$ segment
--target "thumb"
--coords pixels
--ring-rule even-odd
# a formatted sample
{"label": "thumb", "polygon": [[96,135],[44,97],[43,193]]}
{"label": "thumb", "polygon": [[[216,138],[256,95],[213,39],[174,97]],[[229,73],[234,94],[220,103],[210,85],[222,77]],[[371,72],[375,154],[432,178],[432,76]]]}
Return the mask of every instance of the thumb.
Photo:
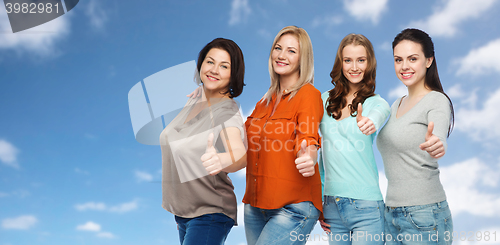
{"label": "thumb", "polygon": [[207,146],[206,151],[208,152],[212,147],[213,149],[213,145],[214,135],[215,134],[211,133],[208,135]]}
{"label": "thumb", "polygon": [[301,147],[300,149],[301,155],[303,155],[307,153],[307,141],[304,139],[301,143]]}
{"label": "thumb", "polygon": [[360,103],[358,103],[358,107],[356,119],[357,119],[357,123],[358,122],[362,119],[362,104]]}
{"label": "thumb", "polygon": [[426,135],[426,140],[428,140],[432,135],[432,134],[434,127],[434,123],[431,121],[430,123],[429,121],[428,128]]}

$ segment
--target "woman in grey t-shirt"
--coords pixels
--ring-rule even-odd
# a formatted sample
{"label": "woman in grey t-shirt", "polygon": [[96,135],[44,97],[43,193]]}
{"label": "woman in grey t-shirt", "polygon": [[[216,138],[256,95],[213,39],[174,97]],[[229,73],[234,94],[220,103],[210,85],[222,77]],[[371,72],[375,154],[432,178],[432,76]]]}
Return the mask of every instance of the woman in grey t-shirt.
{"label": "woman in grey t-shirt", "polygon": [[202,96],[189,99],[185,106],[160,135],[160,141],[162,153],[162,176],[163,208],[174,214],[178,227],[181,245],[188,245],[223,244],[230,230],[236,222],[237,205],[233,185],[227,173],[238,171],[246,166],[246,143],[242,117],[239,112],[239,107],[233,98],[241,94],[244,84],[244,61],[242,52],[236,43],[231,40],[218,38],[210,42],[200,51],[197,64],[199,79],[203,83]]}
{"label": "woman in grey t-shirt", "polygon": [[395,37],[393,43],[394,65],[397,76],[408,89],[408,95],[396,100],[392,106],[390,118],[380,132],[377,141],[378,148],[382,156],[388,181],[385,216],[385,240],[387,244],[451,244],[453,228],[450,210],[446,201],[446,196],[439,178],[439,172],[437,159],[444,155],[447,147],[446,139],[450,132],[453,124],[453,106],[449,97],[445,94],[439,79],[432,40],[425,32],[417,29],[405,29]]}

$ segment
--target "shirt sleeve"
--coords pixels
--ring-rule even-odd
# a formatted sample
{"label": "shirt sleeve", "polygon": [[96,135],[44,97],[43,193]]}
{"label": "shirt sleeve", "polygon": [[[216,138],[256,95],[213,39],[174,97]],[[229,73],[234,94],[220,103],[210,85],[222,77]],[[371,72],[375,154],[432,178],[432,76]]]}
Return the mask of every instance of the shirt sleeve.
{"label": "shirt sleeve", "polygon": [[371,102],[370,110],[367,111],[367,113],[366,117],[368,117],[373,123],[377,131],[381,128],[382,125],[390,115],[390,107],[388,103],[382,98],[379,96],[374,97],[370,102]]}
{"label": "shirt sleeve", "polygon": [[451,112],[450,104],[448,98],[437,91],[438,95],[435,99],[429,100],[431,104],[429,107],[431,108],[428,112],[428,119],[427,123],[434,122],[433,134],[437,136],[442,142],[446,153],[447,147],[447,141],[446,141],[450,124]]}
{"label": "shirt sleeve", "polygon": [[297,124],[296,131],[297,135],[295,144],[294,145],[294,154],[296,155],[300,149],[301,142],[306,139],[307,143],[307,146],[316,145],[320,148],[321,146],[320,142],[319,129],[319,124],[321,121],[323,114],[323,106],[320,92],[314,88],[306,91],[306,93],[300,95],[301,100],[298,106],[297,119]]}

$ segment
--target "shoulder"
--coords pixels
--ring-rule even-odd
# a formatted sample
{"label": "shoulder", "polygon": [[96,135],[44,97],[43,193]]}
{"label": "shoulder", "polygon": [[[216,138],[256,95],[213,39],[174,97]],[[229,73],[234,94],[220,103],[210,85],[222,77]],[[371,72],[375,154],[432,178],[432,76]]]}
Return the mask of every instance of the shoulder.
{"label": "shoulder", "polygon": [[448,110],[450,106],[450,102],[449,100],[443,93],[435,91],[430,91],[422,100],[426,107],[430,109],[441,109]]}
{"label": "shoulder", "polygon": [[380,94],[375,94],[374,96],[368,97],[365,101],[365,103],[377,104],[378,103],[386,103],[388,102],[379,95]]}
{"label": "shoulder", "polygon": [[312,85],[313,84],[308,83],[304,85],[298,90],[296,96],[312,96],[321,97],[321,92]]}
{"label": "shoulder", "polygon": [[329,91],[325,91],[325,92],[321,94],[321,97],[323,100],[324,101],[328,100],[329,96],[329,92],[331,91],[327,90]]}

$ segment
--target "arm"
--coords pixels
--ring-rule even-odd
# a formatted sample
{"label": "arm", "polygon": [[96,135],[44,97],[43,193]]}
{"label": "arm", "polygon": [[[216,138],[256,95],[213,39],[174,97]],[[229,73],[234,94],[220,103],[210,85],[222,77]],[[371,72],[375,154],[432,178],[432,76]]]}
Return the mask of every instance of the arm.
{"label": "arm", "polygon": [[[365,107],[370,109],[365,111],[365,115],[363,115],[363,108],[361,104],[358,104],[358,108],[357,119],[358,126],[361,132],[366,135],[370,135],[376,132],[382,125],[390,114],[390,108],[387,102],[383,99],[378,97],[374,98],[369,101],[364,100],[366,105]],[[370,108],[371,103],[374,105]]]}
{"label": "arm", "polygon": [[447,144],[446,140],[450,123],[451,112],[450,107],[448,100],[445,96],[441,96],[432,101],[432,109],[429,110],[427,116],[428,125],[428,129],[425,138],[425,142],[420,145],[420,149],[428,152],[430,156],[434,158],[438,158],[443,157],[445,153],[447,148]]}
{"label": "arm", "polygon": [[323,105],[320,92],[315,89],[310,91],[304,98],[308,98],[302,100],[297,115],[297,125],[296,130],[297,134],[295,146],[294,150],[297,157],[295,161],[297,168],[301,174],[305,177],[313,176],[315,173],[314,167],[317,160],[317,151],[320,146],[320,137],[318,132],[320,123],[323,115]]}
{"label": "arm", "polygon": [[221,139],[223,142],[226,152],[224,153],[217,153],[213,145],[213,134],[210,134],[208,140],[207,149],[205,153],[201,158],[203,164],[210,175],[215,175],[222,171],[227,172],[235,172],[245,167],[246,167],[246,150],[242,140],[240,136],[240,132],[238,128],[234,127],[230,127],[222,130],[220,134]]}

